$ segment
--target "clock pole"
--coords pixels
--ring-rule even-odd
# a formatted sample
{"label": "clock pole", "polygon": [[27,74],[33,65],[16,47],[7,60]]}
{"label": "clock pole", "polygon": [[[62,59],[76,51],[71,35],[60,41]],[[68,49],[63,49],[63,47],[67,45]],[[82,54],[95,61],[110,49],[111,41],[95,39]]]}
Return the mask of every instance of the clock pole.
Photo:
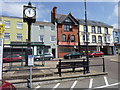
{"label": "clock pole", "polygon": [[31,48],[31,24],[33,24],[29,21],[28,23],[27,21],[28,27],[28,48]]}
{"label": "clock pole", "polygon": [[25,51],[25,66],[28,66],[28,55],[32,55],[31,44],[31,27],[32,23],[35,23],[36,19],[36,7],[33,7],[30,1],[28,4],[28,6],[23,6],[23,21],[27,23],[28,25],[28,33],[27,46],[28,47]]}
{"label": "clock pole", "polygon": [[29,66],[30,67],[30,75],[27,83],[28,83],[28,88],[32,88],[32,66],[28,64],[28,59],[30,59],[29,61],[32,61],[33,60],[33,57],[32,57],[32,60],[31,59],[30,57],[28,58],[28,55],[32,55],[32,49],[31,49],[31,25],[32,25],[32,23],[35,23],[36,20],[36,7],[32,7],[32,5],[31,2],[28,3],[28,6],[23,6],[23,20],[24,22],[27,22],[28,25],[28,39],[27,39],[27,46],[28,48],[25,49],[25,66]]}

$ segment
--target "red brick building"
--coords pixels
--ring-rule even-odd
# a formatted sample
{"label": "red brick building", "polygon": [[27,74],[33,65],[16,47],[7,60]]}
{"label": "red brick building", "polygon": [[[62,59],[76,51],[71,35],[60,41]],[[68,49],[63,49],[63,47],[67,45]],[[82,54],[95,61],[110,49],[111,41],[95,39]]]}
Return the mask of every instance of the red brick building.
{"label": "red brick building", "polygon": [[70,13],[67,15],[57,14],[57,10],[56,12],[57,7],[54,7],[51,13],[51,21],[57,25],[57,38],[58,44],[57,42],[58,46],[58,57],[62,57],[66,54],[70,53],[75,50],[76,50],[77,45],[78,46],[79,37],[78,33],[79,35],[79,24],[77,20],[73,17],[71,13]]}

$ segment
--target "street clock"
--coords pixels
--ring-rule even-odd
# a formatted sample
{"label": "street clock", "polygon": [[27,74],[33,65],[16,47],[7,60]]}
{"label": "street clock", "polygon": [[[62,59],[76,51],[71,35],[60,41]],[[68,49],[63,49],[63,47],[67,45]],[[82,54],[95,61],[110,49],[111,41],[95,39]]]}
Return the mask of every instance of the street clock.
{"label": "street clock", "polygon": [[23,18],[24,22],[29,22],[27,21],[35,22],[36,18],[36,7],[32,7],[31,3],[30,5],[29,3],[28,6],[23,6]]}
{"label": "street clock", "polygon": [[25,14],[26,16],[31,18],[35,16],[35,10],[32,8],[26,8],[25,10]]}

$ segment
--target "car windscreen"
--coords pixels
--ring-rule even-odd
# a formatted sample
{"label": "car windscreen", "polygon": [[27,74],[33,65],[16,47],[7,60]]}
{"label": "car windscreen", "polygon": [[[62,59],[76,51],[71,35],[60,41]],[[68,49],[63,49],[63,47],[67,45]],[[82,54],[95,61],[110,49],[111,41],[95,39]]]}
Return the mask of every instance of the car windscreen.
{"label": "car windscreen", "polygon": [[50,53],[46,53],[43,55],[52,55]]}

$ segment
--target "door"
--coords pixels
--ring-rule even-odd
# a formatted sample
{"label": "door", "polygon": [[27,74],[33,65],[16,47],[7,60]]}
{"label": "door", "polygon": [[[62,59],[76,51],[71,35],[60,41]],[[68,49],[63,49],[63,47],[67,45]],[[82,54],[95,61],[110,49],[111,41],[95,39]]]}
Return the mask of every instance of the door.
{"label": "door", "polygon": [[56,57],[55,52],[56,54],[55,48],[52,49],[52,54],[54,55],[54,59]]}

